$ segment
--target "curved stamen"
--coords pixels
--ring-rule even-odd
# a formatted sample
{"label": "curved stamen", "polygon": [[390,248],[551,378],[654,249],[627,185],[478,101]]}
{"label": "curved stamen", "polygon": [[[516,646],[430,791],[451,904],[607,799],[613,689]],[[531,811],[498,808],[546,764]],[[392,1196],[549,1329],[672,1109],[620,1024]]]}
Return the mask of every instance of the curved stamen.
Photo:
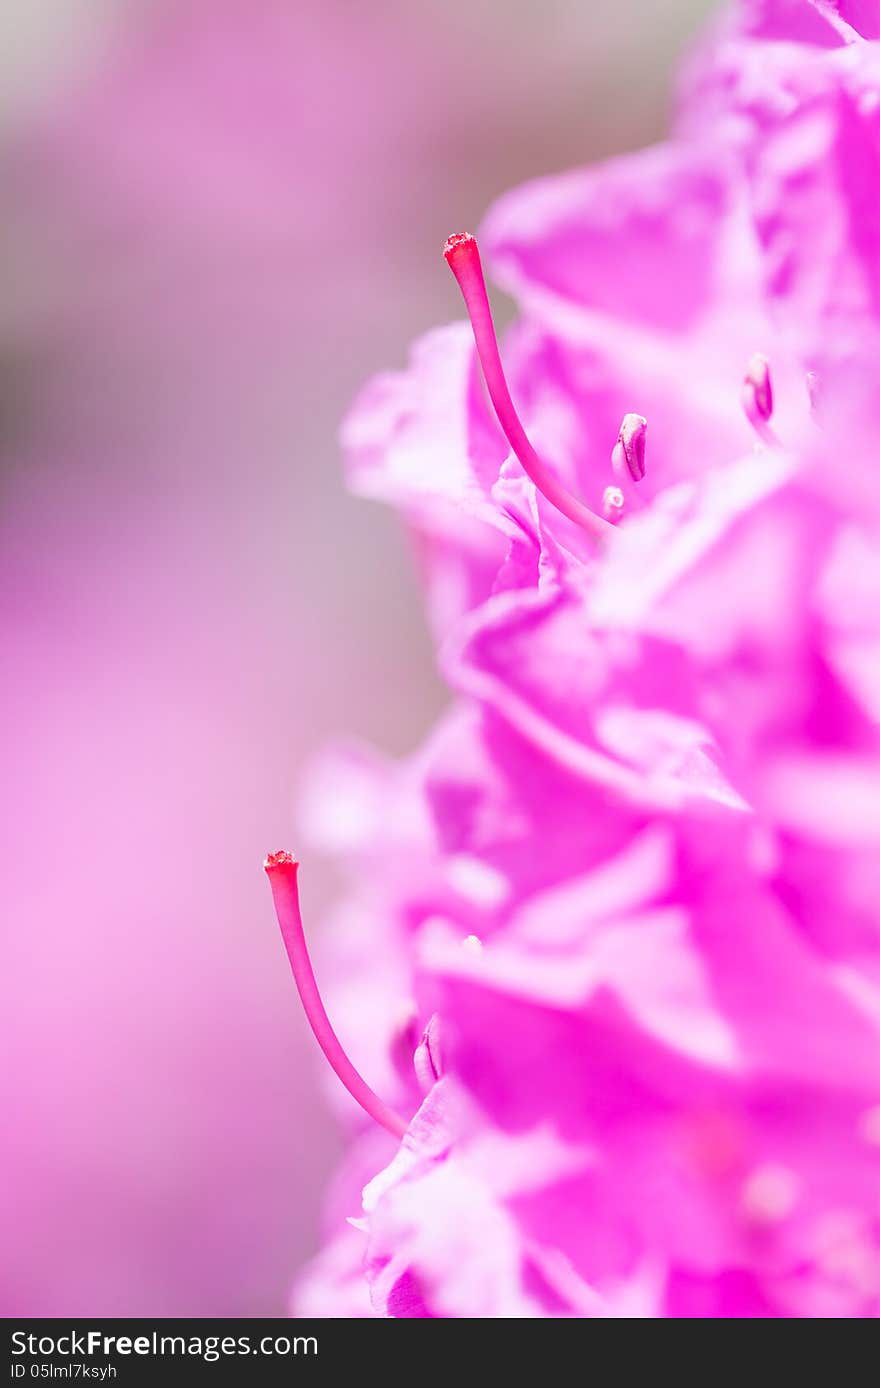
{"label": "curved stamen", "polygon": [[549,472],[530,442],[514,407],[502,366],[477,243],[470,233],[456,233],[445,242],[444,255],[459,285],[472,325],[477,351],[487,388],[500,425],[512,449],[526,473],[538,489],[562,514],[596,538],[605,538],[613,532],[613,527],[574,496]]}
{"label": "curved stamen", "polygon": [[443,1071],[439,1035],[439,1023],[436,1013],[429,1020],[413,1057],[413,1064],[417,1079],[424,1092],[428,1093],[435,1083],[441,1078]]}
{"label": "curved stamen", "polygon": [[611,455],[612,467],[620,482],[625,483],[628,479],[635,483],[644,479],[646,470],[645,458],[647,421],[645,417],[634,413],[627,413],[623,418],[618,437]]}
{"label": "curved stamen", "polygon": [[380,1099],[364,1080],[349,1060],[331,1025],[320,996],[306,945],[298,894],[297,877],[298,864],[290,854],[282,851],[268,855],[263,865],[268,877],[283,940],[303,1007],[312,1030],[327,1060],[349,1093],[373,1119],[397,1137],[402,1137],[409,1127],[406,1121]]}
{"label": "curved stamen", "polygon": [[744,412],[758,435],[766,443],[772,445],[777,444],[777,438],[769,423],[773,410],[773,394],[768,360],[762,354],[756,353],[750,359],[747,365],[742,384],[741,399]]}

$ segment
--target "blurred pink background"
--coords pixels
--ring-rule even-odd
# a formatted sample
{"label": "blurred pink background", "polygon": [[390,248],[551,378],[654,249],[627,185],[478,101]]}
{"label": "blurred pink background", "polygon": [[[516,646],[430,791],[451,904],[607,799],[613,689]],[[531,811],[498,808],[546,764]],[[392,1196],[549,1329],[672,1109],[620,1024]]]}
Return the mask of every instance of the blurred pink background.
{"label": "blurred pink background", "polygon": [[[2,573],[3,770],[0,1013],[3,1031],[0,1314],[11,1315],[283,1315],[291,1279],[315,1245],[321,1194],[340,1147],[316,1050],[301,1018],[259,864],[265,851],[292,842],[298,770],[334,733],[365,737],[396,754],[413,746],[442,702],[405,545],[390,514],[345,496],[335,436],[352,393],[370,372],[402,362],[411,336],[461,312],[439,251],[446,233],[477,223],[490,199],[514,182],[655,139],[667,121],[671,65],[710,8],[710,0],[620,0],[612,7],[496,0],[481,4],[260,0],[146,3],[118,0],[13,0],[0,17],[0,569]],[[334,889],[323,864],[305,864],[301,881],[311,930]]]}

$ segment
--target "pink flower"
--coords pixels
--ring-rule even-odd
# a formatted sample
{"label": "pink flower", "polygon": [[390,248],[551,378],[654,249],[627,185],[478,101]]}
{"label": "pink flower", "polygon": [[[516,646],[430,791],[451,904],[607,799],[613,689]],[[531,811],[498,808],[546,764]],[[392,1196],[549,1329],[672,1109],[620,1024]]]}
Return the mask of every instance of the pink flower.
{"label": "pink flower", "polygon": [[[692,68],[680,137],[668,147],[520,189],[489,213],[484,240],[497,273],[523,312],[500,361],[473,237],[452,237],[446,251],[471,316],[487,401],[465,333],[450,328],[421,342],[408,372],[368,386],[346,427],[354,486],[398,504],[418,539],[442,666],[456,701],[421,753],[398,769],[338,761],[310,815],[354,860],[361,876],[340,976],[356,961],[360,1000],[348,991],[348,1032],[381,1077],[380,1037],[402,1122],[369,1091],[360,1100],[404,1140],[352,1210],[374,1313],[391,1316],[875,1316],[880,1314],[880,612],[878,445],[874,205],[864,190],[880,148],[869,88],[877,58],[875,6],[743,3]],[[299,1304],[344,1312],[357,1245],[342,1223]],[[414,1001],[409,1033],[370,1006],[393,975]],[[357,831],[340,834],[352,802],[361,804]],[[398,1062],[407,1045],[416,1057],[408,1080]],[[299,934],[292,957],[302,987]]]}
{"label": "pink flower", "polygon": [[880,285],[878,266],[880,216],[870,192],[880,174],[880,48],[869,40],[880,39],[880,11],[873,0],[762,0],[736,7],[728,23],[720,27],[689,74],[680,125],[694,139],[710,121],[717,136],[735,152],[737,165],[746,181],[752,221],[761,254],[762,279],[770,311],[776,315],[791,351],[825,371],[876,355]]}

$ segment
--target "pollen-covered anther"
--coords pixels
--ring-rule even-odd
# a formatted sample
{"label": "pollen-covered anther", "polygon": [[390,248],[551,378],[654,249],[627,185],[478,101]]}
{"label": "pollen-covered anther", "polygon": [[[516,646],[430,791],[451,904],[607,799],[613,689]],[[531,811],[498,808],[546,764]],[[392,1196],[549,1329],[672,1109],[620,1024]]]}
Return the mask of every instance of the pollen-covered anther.
{"label": "pollen-covered anther", "polygon": [[442,1074],[442,1062],[440,1044],[440,1029],[437,1014],[432,1014],[413,1055],[413,1065],[417,1080],[423,1092],[427,1093],[440,1078]]}
{"label": "pollen-covered anther", "polygon": [[623,491],[619,487],[611,485],[605,488],[603,495],[603,515],[610,523],[615,524],[623,516],[625,509],[625,499]]}
{"label": "pollen-covered anther", "polygon": [[743,380],[741,398],[744,411],[749,421],[761,437],[770,442],[773,437],[768,425],[773,412],[773,395],[769,364],[766,357],[757,352],[749,359]]}
{"label": "pollen-covered anther", "polygon": [[628,413],[623,417],[617,440],[612,451],[611,459],[613,471],[621,482],[631,481],[638,482],[644,478],[646,469],[645,459],[647,422],[646,418],[635,413]]}

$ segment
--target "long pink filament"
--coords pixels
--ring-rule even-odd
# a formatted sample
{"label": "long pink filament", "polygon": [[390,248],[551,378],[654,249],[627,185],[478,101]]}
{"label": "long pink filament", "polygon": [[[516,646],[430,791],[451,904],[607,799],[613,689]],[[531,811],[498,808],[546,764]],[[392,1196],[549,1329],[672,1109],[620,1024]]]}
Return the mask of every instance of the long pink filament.
{"label": "long pink filament", "polygon": [[363,1109],[377,1122],[397,1137],[403,1137],[408,1127],[406,1121],[379,1098],[351,1063],[332,1027],[321,999],[309,956],[303,928],[297,882],[298,864],[288,852],[277,852],[269,855],[264,862],[283,939],[301,1001],[311,1028],[326,1058],[344,1086]]}
{"label": "long pink filament", "polygon": [[477,351],[487,388],[500,425],[513,451],[526,473],[542,493],[561,513],[596,538],[603,539],[614,533],[614,527],[569,492],[549,471],[529,441],[512,401],[502,365],[476,239],[468,233],[458,233],[448,238],[444,248],[444,255],[459,285],[472,325]]}

